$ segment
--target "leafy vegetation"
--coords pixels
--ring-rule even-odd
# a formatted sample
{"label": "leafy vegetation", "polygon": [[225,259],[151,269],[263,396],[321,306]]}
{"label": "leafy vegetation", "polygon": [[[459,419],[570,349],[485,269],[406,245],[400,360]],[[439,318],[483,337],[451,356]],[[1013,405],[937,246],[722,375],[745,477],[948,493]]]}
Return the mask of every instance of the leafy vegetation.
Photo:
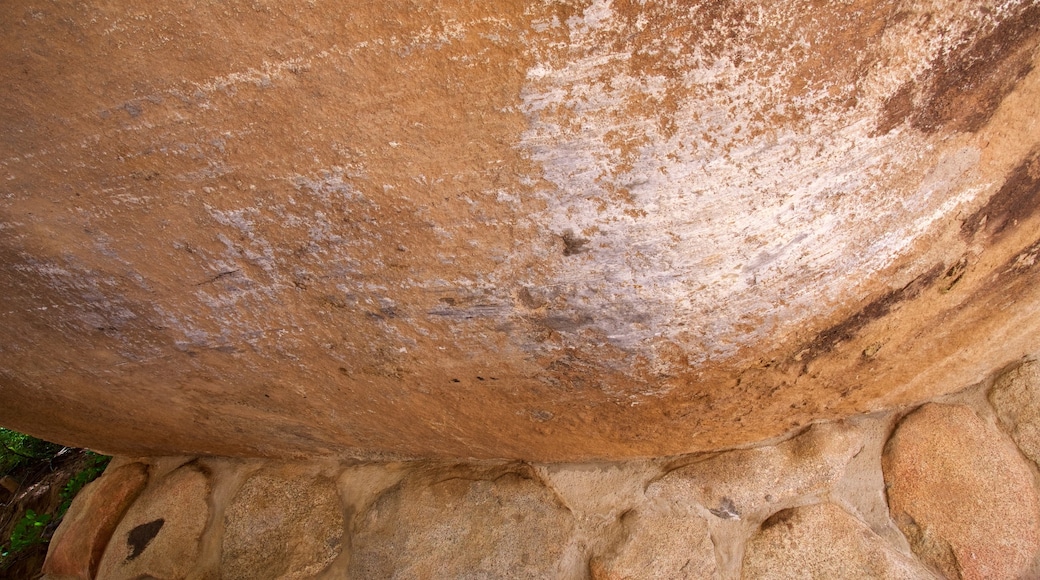
{"label": "leafy vegetation", "polygon": [[44,528],[52,519],[52,514],[37,514],[34,510],[29,509],[20,521],[17,523],[12,532],[10,540],[10,547],[7,549],[0,550],[0,555],[6,556],[10,553],[15,553],[30,547],[44,542],[43,536]]}
{"label": "leafy vegetation", "polygon": [[[40,502],[30,503],[35,509],[16,501],[18,493],[12,493],[7,505],[0,504],[0,545],[0,578],[10,573],[10,567],[21,557],[23,567],[29,562],[24,558],[31,553],[44,553],[51,535],[77,495],[85,485],[102,474],[112,458],[89,451],[68,448],[8,429],[0,428],[0,477],[15,482],[22,490],[43,481],[52,486],[62,485],[57,504],[52,498],[49,504],[41,507]],[[12,517],[16,518],[21,515],[12,525]]]}
{"label": "leafy vegetation", "polygon": [[59,518],[63,517],[69,508],[73,499],[85,485],[100,476],[108,465],[112,457],[101,455],[90,451],[86,451],[87,463],[80,471],[76,472],[63,488],[61,494],[62,502],[59,507],[56,516]]}
{"label": "leafy vegetation", "polygon": [[62,446],[55,444],[15,431],[0,427],[0,477],[8,475],[18,468],[52,457],[61,450]]}

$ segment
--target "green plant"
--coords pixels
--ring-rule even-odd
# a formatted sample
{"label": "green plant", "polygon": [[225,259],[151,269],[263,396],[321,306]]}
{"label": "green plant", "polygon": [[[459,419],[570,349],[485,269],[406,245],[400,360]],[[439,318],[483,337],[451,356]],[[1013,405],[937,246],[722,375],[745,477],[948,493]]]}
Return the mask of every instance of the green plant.
{"label": "green plant", "polygon": [[30,508],[14,527],[11,534],[9,545],[0,547],[0,569],[4,568],[4,562],[8,557],[28,548],[45,542],[43,535],[46,526],[52,519],[52,514],[38,514]]}
{"label": "green plant", "polygon": [[60,504],[50,503],[42,508],[41,513],[29,508],[11,529],[9,538],[0,537],[0,577],[4,577],[4,573],[16,560],[16,556],[30,548],[46,544],[49,540],[50,532],[67,512],[74,498],[86,484],[100,476],[112,458],[89,451],[84,450],[81,457],[77,450],[65,448],[16,431],[0,428],[0,477],[21,470],[14,474],[26,486],[42,481],[57,469],[78,468],[66,482],[58,497]]}
{"label": "green plant", "polygon": [[111,459],[110,457],[98,454],[88,450],[85,455],[86,457],[86,466],[75,474],[66,484],[60,493],[62,501],[56,513],[57,518],[62,518],[69,508],[72,501],[85,485],[100,476],[104,471]]}
{"label": "green plant", "polygon": [[0,427],[0,476],[7,475],[19,467],[36,461],[48,459],[63,447],[25,434]]}

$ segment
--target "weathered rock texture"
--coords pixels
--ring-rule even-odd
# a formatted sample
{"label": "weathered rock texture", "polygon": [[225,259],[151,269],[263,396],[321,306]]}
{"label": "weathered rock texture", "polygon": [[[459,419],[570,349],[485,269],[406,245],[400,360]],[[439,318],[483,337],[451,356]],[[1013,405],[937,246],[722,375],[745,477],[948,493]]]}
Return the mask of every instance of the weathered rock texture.
{"label": "weathered rock texture", "polygon": [[965,406],[928,404],[904,419],[889,442],[883,461],[886,487],[893,517],[921,559],[943,572],[946,577],[972,579],[1029,577],[1040,549],[1040,506],[1034,473],[1011,442],[995,428],[988,425],[970,408]]}
{"label": "weathered rock texture", "polygon": [[177,469],[148,488],[130,508],[112,536],[100,564],[98,574],[99,578],[129,580],[143,577],[164,578],[186,578],[199,556],[199,549],[203,531],[210,519],[209,497],[210,485],[206,471],[190,464]]}
{"label": "weathered rock texture", "polygon": [[726,448],[782,435],[817,420],[913,403],[972,384],[1040,344],[1040,72],[1036,71],[1040,5],[1016,0],[642,2],[638,0],[271,2],[265,0],[61,3],[15,0],[0,15],[0,127],[0,401],[0,423],[55,440],[131,455],[339,456],[520,458],[547,461],[670,455]]}
{"label": "weathered rock texture", "polygon": [[778,445],[723,453],[707,458],[696,457],[694,464],[676,469],[649,486],[647,494],[663,503],[687,504],[692,500],[713,509],[718,517],[737,518],[756,512],[763,518],[796,498],[822,493],[837,483],[844,473],[848,460],[862,450],[861,432],[847,427],[829,424],[812,426],[806,433]]}
{"label": "weathered rock texture", "polygon": [[781,511],[762,524],[761,530],[749,540],[741,576],[748,579],[860,578],[911,580],[936,578],[927,568],[889,546],[864,524],[837,506],[827,503]]}
{"label": "weathered rock texture", "polygon": [[[995,414],[985,397],[990,380],[944,403],[817,425],[792,438],[724,453],[625,462],[566,464],[413,462],[349,464],[332,461],[277,463],[267,460],[165,458],[148,460],[151,478],[105,549],[105,563],[118,562],[117,573],[135,564],[142,577],[251,579],[298,578],[340,579],[480,578],[641,579],[883,578],[887,579],[1036,578],[1039,570],[1037,479],[1005,433],[987,420]],[[69,577],[87,579],[89,552],[68,550],[72,529],[107,510],[97,501],[77,502],[49,554],[62,562]],[[93,489],[119,489],[109,483],[126,477],[126,467],[109,470]],[[167,521],[148,541],[141,525],[160,517]],[[135,577],[104,571],[97,578]],[[705,489],[726,493],[724,501]],[[200,535],[194,522],[206,522]]]}
{"label": "weathered rock texture", "polygon": [[148,482],[148,471],[143,463],[130,463],[122,466],[109,468],[100,481],[90,483],[78,494],[62,524],[53,537],[43,572],[50,575],[92,578],[97,572],[102,557],[117,526],[121,523],[126,512]]}
{"label": "weathered rock texture", "polygon": [[1019,447],[1034,463],[1040,463],[1040,362],[1030,361],[1009,370],[998,378],[989,396],[999,418],[1001,425],[1008,431]]}
{"label": "weathered rock texture", "polygon": [[383,494],[358,516],[350,564],[350,576],[358,578],[549,578],[573,576],[579,563],[572,552],[574,524],[572,515],[540,480],[522,470],[499,469],[484,473],[463,467],[416,474]]}
{"label": "weathered rock texture", "polygon": [[249,578],[261,571],[266,577],[291,579],[312,577],[328,566],[340,552],[344,527],[338,490],[334,478],[309,470],[287,466],[277,470],[265,470],[252,475],[237,493],[225,512],[220,578]]}

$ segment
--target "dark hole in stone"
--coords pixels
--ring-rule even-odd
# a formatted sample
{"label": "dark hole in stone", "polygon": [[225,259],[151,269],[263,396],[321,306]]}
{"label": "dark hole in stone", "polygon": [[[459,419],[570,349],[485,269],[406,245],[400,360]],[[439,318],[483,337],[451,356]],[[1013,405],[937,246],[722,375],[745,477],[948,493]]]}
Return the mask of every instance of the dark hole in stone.
{"label": "dark hole in stone", "polygon": [[130,531],[127,537],[127,544],[131,548],[131,552],[127,558],[127,562],[133,560],[139,556],[160,531],[166,521],[162,518],[143,524],[137,526]]}
{"label": "dark hole in stone", "polygon": [[774,514],[762,523],[761,528],[763,530],[767,530],[778,525],[785,524],[790,527],[790,522],[795,513],[794,509],[785,509]]}

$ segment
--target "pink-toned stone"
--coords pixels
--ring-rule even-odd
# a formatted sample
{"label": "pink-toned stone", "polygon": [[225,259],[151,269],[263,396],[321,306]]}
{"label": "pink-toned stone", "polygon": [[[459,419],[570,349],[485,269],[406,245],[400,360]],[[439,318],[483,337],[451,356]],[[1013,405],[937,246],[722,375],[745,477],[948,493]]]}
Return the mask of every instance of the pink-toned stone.
{"label": "pink-toned stone", "polygon": [[93,578],[106,547],[122,518],[148,481],[148,468],[142,463],[130,463],[108,471],[99,479],[87,485],[77,496],[51,540],[43,571],[47,575],[80,578],[85,580]]}
{"label": "pink-toned stone", "polygon": [[1018,578],[1035,574],[1034,561],[1040,551],[1040,506],[1031,469],[1012,444],[994,427],[987,424],[970,408],[958,405],[928,404],[906,417],[890,439],[883,457],[883,470],[892,517],[908,539],[913,550],[921,559],[949,577],[967,579]]}
{"label": "pink-toned stone", "polygon": [[760,529],[748,542],[743,561],[742,577],[751,580],[792,580],[808,578],[852,578],[902,580],[934,578],[933,574],[911,557],[896,550],[862,522],[834,504],[817,504],[782,511],[767,520]]}

